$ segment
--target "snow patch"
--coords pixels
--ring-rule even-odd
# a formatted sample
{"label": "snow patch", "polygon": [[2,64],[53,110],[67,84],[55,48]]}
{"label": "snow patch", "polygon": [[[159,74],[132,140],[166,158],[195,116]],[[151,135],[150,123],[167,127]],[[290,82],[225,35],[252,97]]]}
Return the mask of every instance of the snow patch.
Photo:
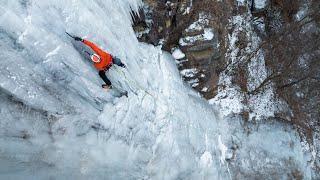
{"label": "snow patch", "polygon": [[197,87],[199,84],[199,79],[197,78],[193,79],[192,79],[188,81],[187,81],[189,85],[190,83],[191,87]]}
{"label": "snow patch", "polygon": [[203,87],[201,91],[203,92],[207,92],[208,91],[208,87],[204,87],[204,89]]}
{"label": "snow patch", "polygon": [[265,8],[268,2],[268,0],[257,0],[253,1],[255,2],[255,8],[257,9],[261,9]]}
{"label": "snow patch", "polygon": [[198,71],[196,68],[191,68],[193,69],[184,69],[181,71],[180,72],[181,75],[185,77],[194,77],[195,75]]}
{"label": "snow patch", "polygon": [[183,46],[191,45],[197,41],[201,41],[212,40],[214,37],[213,29],[211,28],[207,28],[209,24],[208,16],[204,13],[200,13],[199,15],[199,19],[191,24],[185,31],[186,32],[192,32],[203,31],[203,33],[201,34],[196,35],[192,36],[188,36],[181,38],[180,37],[179,43],[182,47]]}
{"label": "snow patch", "polygon": [[203,33],[204,40],[212,40],[214,36],[213,30],[209,28],[205,28],[204,31],[204,35]]}
{"label": "snow patch", "polygon": [[189,32],[199,31],[206,27],[209,23],[209,19],[208,19],[209,17],[204,13],[200,13],[199,16],[198,20],[194,22],[190,25],[189,26],[189,27],[184,31]]}
{"label": "snow patch", "polygon": [[242,102],[243,100],[243,96],[239,91],[239,90],[234,87],[227,87],[227,88],[223,90],[219,90],[219,93],[214,98],[209,100],[209,103],[220,107],[220,113],[225,117],[232,113],[237,114],[243,111],[244,110],[244,106]]}
{"label": "snow patch", "polygon": [[212,29],[210,28],[205,28],[203,34],[192,36],[188,36],[181,38],[180,37],[179,44],[179,45],[184,46],[192,45],[193,44],[198,41],[209,41],[213,39],[214,38],[214,34]]}
{"label": "snow patch", "polygon": [[182,49],[177,48],[173,50],[175,51],[172,52],[172,56],[177,60],[179,60],[185,58],[185,54],[180,50]]}

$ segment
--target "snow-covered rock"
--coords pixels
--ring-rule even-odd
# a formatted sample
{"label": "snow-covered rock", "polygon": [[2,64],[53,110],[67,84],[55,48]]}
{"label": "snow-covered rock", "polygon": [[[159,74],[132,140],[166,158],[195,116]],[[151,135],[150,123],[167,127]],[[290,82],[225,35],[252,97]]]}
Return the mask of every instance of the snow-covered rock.
{"label": "snow-covered rock", "polygon": [[177,60],[179,60],[185,58],[185,54],[178,48],[174,49],[174,51],[172,52],[172,56]]}

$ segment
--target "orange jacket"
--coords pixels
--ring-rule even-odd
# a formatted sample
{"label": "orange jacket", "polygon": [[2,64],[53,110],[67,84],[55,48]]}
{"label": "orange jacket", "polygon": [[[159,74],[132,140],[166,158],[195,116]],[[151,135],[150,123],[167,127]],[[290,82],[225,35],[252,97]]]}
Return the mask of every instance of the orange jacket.
{"label": "orange jacket", "polygon": [[96,54],[100,56],[101,60],[99,63],[94,63],[95,68],[100,71],[100,70],[104,70],[109,66],[111,65],[112,61],[112,56],[108,53],[99,48],[98,46],[91,42],[87,40],[83,40],[83,43],[90,47]]}

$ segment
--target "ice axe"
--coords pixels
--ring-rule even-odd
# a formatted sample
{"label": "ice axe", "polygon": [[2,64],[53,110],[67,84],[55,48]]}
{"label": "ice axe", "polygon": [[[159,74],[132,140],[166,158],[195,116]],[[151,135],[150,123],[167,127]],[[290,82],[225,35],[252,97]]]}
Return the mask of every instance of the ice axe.
{"label": "ice axe", "polygon": [[67,35],[74,39],[76,37],[74,36],[73,36],[67,32],[65,32]]}
{"label": "ice axe", "polygon": [[83,41],[83,39],[79,37],[75,36],[72,35],[67,32],[65,32],[65,33],[76,41]]}

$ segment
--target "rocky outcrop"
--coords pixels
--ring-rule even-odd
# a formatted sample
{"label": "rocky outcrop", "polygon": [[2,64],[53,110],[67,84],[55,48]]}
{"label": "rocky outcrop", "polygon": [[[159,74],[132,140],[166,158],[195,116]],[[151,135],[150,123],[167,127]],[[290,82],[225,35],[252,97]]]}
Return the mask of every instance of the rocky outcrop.
{"label": "rocky outcrop", "polygon": [[133,17],[134,19],[134,29],[141,35],[137,37],[142,41],[156,45],[162,44],[164,50],[170,51],[173,46],[175,46],[176,42],[178,41],[182,31],[188,26],[190,20],[192,20],[192,13],[191,11],[192,1],[188,0],[178,1],[179,0],[169,1],[165,1],[145,0],[145,5],[138,15]]}
{"label": "rocky outcrop", "polygon": [[179,68],[182,72],[188,69],[196,69],[190,77],[190,75],[186,76],[183,72],[182,74],[183,78],[194,88],[199,92],[200,92],[207,98],[211,98],[215,95],[216,91],[216,86],[218,83],[218,74],[216,71],[216,65],[221,57],[221,53],[219,47],[218,33],[209,25],[210,17],[203,12],[199,14],[198,19],[192,23],[183,31],[179,41],[179,48],[186,54],[185,58],[178,60]]}
{"label": "rocky outcrop", "polygon": [[[219,22],[222,18],[226,22],[227,16],[216,18],[221,15],[213,8],[220,7],[224,7],[224,9],[229,10],[228,5],[223,3],[208,1],[196,1],[190,0],[176,1],[159,1],[145,0],[145,6],[138,16],[134,16],[134,28],[140,41],[162,46],[162,49],[170,52],[176,54],[177,51],[183,53],[183,56],[175,57],[180,71],[183,78],[192,87],[202,94],[205,98],[210,99],[216,95],[218,82],[219,78],[219,74],[225,63],[223,55],[225,50],[224,40],[223,39],[226,31]],[[213,10],[215,11],[214,16],[209,12]]]}

